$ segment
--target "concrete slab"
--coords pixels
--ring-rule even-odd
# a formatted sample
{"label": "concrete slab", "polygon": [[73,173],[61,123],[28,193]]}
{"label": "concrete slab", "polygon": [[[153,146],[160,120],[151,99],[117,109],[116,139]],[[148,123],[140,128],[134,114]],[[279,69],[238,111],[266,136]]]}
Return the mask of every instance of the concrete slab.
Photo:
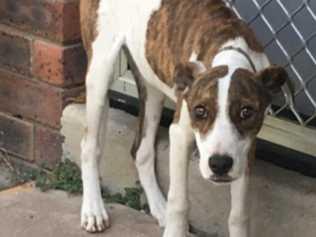
{"label": "concrete slab", "polygon": [[[262,237],[272,236],[285,237],[316,237],[316,179],[305,177],[297,173],[276,167],[268,163],[257,160],[252,174],[251,187],[251,202],[249,206],[252,221],[251,236]],[[230,205],[229,187],[216,187],[201,178],[197,159],[190,163],[189,187],[191,204],[190,217],[190,222],[198,229],[208,233],[212,236],[224,237],[228,236],[227,221]],[[108,185],[115,190],[119,190],[131,184],[129,180],[138,180],[134,165],[129,154],[135,131],[137,119],[121,111],[111,109],[110,114],[108,139],[106,143],[106,148],[103,161],[105,165],[101,167],[101,173],[105,179],[103,185]],[[82,134],[76,133],[74,137],[74,131],[78,131],[85,126],[84,121],[78,125],[70,127],[68,125],[82,119],[84,115],[84,105],[71,105],[82,112],[81,115],[75,113],[69,116],[69,112],[65,110],[63,122],[66,140],[65,145],[65,152],[74,160],[80,163],[79,153],[80,149],[79,142]],[[168,157],[169,146],[167,129],[161,128],[159,132],[157,162],[157,170],[159,181],[165,194],[167,193],[169,180]],[[124,131],[122,136],[112,131]],[[134,172],[128,173],[127,169]]]}
{"label": "concrete slab", "polygon": [[[116,110],[112,110],[109,114],[109,119],[111,122],[107,127],[107,141],[104,145],[107,152],[103,154],[100,165],[101,175],[101,180],[104,186],[113,192],[123,192],[125,187],[134,187],[138,179],[137,172],[133,160],[130,154],[130,150],[134,141],[135,131],[133,128],[137,128],[137,119],[133,116],[122,111]],[[85,106],[80,104],[74,104],[66,107],[63,113],[62,120],[62,133],[66,138],[63,145],[64,157],[70,159],[75,162],[80,166],[80,143],[86,126],[85,117]]]}
{"label": "concrete slab", "polygon": [[[57,191],[53,191],[45,193],[36,190],[31,186],[27,185],[1,192],[0,193],[0,236],[15,237],[58,237],[91,237],[92,235],[85,232],[80,228],[80,214],[81,197],[71,197],[63,192]],[[111,228],[104,232],[95,236],[114,237],[156,237],[161,236],[161,231],[154,219],[149,216],[123,206],[117,205],[109,205],[108,209],[110,213],[112,224]]]}

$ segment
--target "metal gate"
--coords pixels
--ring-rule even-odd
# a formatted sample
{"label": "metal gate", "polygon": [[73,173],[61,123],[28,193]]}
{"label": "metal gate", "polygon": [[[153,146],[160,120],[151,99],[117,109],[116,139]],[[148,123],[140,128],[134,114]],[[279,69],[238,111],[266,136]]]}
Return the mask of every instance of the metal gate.
{"label": "metal gate", "polygon": [[[270,114],[265,121],[263,128],[258,136],[265,140],[314,156],[316,156],[316,0],[226,0],[227,4],[233,8],[236,13],[248,23],[264,46],[266,52],[272,63],[284,66],[287,70],[291,79],[291,87],[294,97],[292,98],[285,93],[274,101]],[[115,77],[119,79],[115,81],[113,89],[122,93],[136,97],[137,93],[134,81],[131,73],[128,69],[126,59],[122,53],[118,61]],[[172,106],[168,102],[167,107]]]}

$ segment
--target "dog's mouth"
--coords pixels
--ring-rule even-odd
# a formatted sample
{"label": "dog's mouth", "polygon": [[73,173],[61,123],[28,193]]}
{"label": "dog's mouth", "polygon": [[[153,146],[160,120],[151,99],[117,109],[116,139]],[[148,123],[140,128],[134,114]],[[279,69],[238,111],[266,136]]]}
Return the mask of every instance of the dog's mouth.
{"label": "dog's mouth", "polygon": [[219,184],[225,184],[233,182],[234,180],[233,178],[227,175],[220,176],[216,175],[212,175],[209,179],[211,182]]}

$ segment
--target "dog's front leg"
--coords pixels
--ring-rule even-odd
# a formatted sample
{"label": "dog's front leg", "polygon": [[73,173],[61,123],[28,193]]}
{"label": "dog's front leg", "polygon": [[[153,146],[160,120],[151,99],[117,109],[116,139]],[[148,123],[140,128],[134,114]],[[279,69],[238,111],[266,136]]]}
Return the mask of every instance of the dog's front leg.
{"label": "dog's front leg", "polygon": [[170,184],[169,188],[167,210],[166,227],[163,237],[185,237],[188,232],[187,214],[188,208],[188,192],[187,188],[188,172],[188,168],[189,154],[193,136],[190,131],[190,128],[180,121],[178,124],[172,124],[169,131],[170,141]]}
{"label": "dog's front leg", "polygon": [[249,237],[249,217],[248,210],[249,206],[246,205],[250,204],[247,201],[248,195],[249,175],[245,173],[245,175],[231,184],[231,211],[229,219],[229,227],[230,237]]}
{"label": "dog's front leg", "polygon": [[87,106],[86,114],[87,124],[86,133],[81,143],[81,164],[83,187],[83,198],[81,212],[81,224],[84,229],[89,232],[100,232],[108,228],[110,224],[108,215],[105,208],[101,195],[99,175],[99,163],[101,154],[103,149],[106,130],[106,121],[108,105],[107,94],[113,78],[113,66],[122,46],[125,38],[121,37],[111,41],[105,41],[109,38],[107,31],[104,35],[100,33],[93,45],[94,53],[90,62],[86,82]]}

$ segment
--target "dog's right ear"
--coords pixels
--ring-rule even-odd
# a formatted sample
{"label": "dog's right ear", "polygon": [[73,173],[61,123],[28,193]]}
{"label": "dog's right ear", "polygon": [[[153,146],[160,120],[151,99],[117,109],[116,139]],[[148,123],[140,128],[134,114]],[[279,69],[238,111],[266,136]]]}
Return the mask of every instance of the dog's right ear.
{"label": "dog's right ear", "polygon": [[196,77],[200,74],[206,71],[206,69],[203,63],[196,61],[198,62],[190,62],[183,64],[181,63],[176,66],[174,74],[174,79],[176,87],[176,91],[179,92],[183,92],[187,90],[188,89],[190,89]]}

